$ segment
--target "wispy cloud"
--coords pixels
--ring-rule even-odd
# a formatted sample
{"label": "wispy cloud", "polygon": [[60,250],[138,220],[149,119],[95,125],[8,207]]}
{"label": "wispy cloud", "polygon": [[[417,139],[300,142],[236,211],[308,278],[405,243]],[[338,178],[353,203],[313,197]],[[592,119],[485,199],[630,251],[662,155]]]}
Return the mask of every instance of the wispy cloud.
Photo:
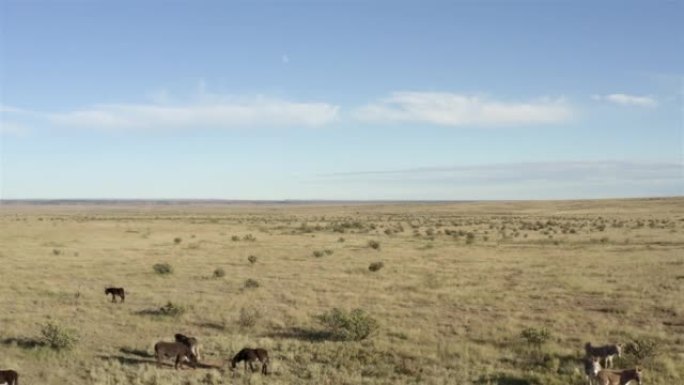
{"label": "wispy cloud", "polygon": [[600,95],[592,95],[592,99],[599,101],[603,101],[625,106],[652,107],[659,105],[656,99],[650,96],[642,96],[632,95],[621,93],[612,93],[614,94]]}
{"label": "wispy cloud", "polygon": [[573,114],[572,109],[561,99],[552,100],[546,99],[523,102],[509,102],[489,99],[485,97],[443,92],[394,92],[390,96],[356,110],[354,114],[357,119],[367,122],[382,123],[424,123],[448,126],[504,126],[530,124],[547,124],[564,122],[570,119]]}
{"label": "wispy cloud", "polygon": [[5,136],[9,135],[14,136],[21,136],[26,134],[30,131],[27,127],[21,124],[3,120],[5,119],[0,119],[0,135]]}
{"label": "wispy cloud", "polygon": [[684,170],[684,165],[672,162],[589,161],[558,161],[554,162],[534,162],[438,167],[431,167],[378,171],[343,172],[319,175],[323,177],[359,177],[400,178],[429,178],[448,179],[457,182],[488,182],[546,180],[566,181],[571,180],[581,181],[598,180],[641,180],[674,179],[682,178]]}
{"label": "wispy cloud", "polygon": [[21,136],[29,132],[29,129],[24,124],[15,122],[18,115],[32,115],[36,114],[32,111],[21,108],[0,104],[0,135],[5,136]]}
{"label": "wispy cloud", "polygon": [[114,130],[155,130],[205,128],[231,128],[264,126],[273,127],[296,126],[317,127],[331,123],[338,118],[339,107],[331,104],[319,102],[297,102],[261,97],[254,98],[227,98],[183,105],[149,104],[104,104],[66,112],[49,114],[48,119],[55,124],[69,127]]}
{"label": "wispy cloud", "polygon": [[2,104],[0,104],[0,114],[30,114],[34,112],[23,108],[16,107]]}

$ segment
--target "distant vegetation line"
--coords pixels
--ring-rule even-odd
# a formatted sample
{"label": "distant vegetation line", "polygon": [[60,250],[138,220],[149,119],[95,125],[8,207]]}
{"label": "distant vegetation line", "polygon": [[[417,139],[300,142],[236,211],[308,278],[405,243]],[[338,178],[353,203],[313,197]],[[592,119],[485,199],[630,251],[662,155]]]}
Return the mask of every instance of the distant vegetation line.
{"label": "distant vegetation line", "polygon": [[235,200],[213,199],[0,199],[0,204],[15,205],[127,205],[134,204],[157,205],[204,205],[208,204],[233,205],[253,204],[276,205],[339,204],[361,204],[396,203],[417,204],[424,203],[434,204],[445,203],[478,202],[475,200],[322,200]]}

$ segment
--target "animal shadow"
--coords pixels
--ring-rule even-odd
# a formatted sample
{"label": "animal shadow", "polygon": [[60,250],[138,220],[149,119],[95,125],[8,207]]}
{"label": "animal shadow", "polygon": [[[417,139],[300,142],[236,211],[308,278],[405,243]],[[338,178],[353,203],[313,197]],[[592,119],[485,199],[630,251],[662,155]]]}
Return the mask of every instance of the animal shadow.
{"label": "animal shadow", "polygon": [[120,348],[120,352],[124,354],[138,356],[138,357],[147,358],[154,358],[154,355],[146,351],[147,350],[136,349],[124,347],[125,348]]}
{"label": "animal shadow", "polygon": [[39,340],[34,339],[30,338],[19,337],[19,338],[11,337],[0,340],[0,344],[7,345],[15,345],[21,348],[25,349],[29,349],[37,347],[42,347],[46,345],[45,343]]}
{"label": "animal shadow", "polygon": [[495,375],[489,376],[484,376],[479,379],[474,383],[479,384],[485,384],[508,385],[542,385],[537,382],[529,379],[521,378],[513,376],[506,374],[499,374]]}
{"label": "animal shadow", "polygon": [[218,323],[210,322],[198,322],[200,323],[195,323],[195,325],[202,328],[206,328],[220,331],[224,331],[226,329],[224,325]]}
{"label": "animal shadow", "polygon": [[[125,365],[138,365],[146,363],[157,364],[155,356],[145,350],[124,347],[119,349],[119,350],[123,355],[101,356],[100,358],[110,360],[116,360]],[[221,369],[222,367],[221,363],[215,364],[198,362],[195,367],[199,369]],[[161,362],[162,366],[174,367],[173,363],[165,362]],[[130,356],[136,356],[134,357],[128,357]]]}
{"label": "animal shadow", "polygon": [[[144,359],[124,356],[122,355],[99,355],[98,358],[108,361],[118,361],[120,364],[128,366],[147,364],[156,364],[156,361],[152,359]],[[170,364],[166,363],[162,363],[163,365],[174,366]]]}
{"label": "animal shadow", "polygon": [[280,338],[294,339],[312,342],[317,342],[337,340],[334,334],[326,331],[296,327],[282,329],[268,333],[264,336],[275,339]]}

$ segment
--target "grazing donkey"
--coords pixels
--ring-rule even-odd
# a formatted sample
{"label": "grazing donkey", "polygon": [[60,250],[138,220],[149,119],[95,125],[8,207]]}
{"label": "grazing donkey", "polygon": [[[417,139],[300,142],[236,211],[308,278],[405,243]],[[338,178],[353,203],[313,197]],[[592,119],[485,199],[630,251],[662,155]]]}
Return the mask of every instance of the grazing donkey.
{"label": "grazing donkey", "polygon": [[183,344],[189,347],[193,353],[196,357],[198,361],[201,360],[200,353],[199,344],[197,338],[193,337],[189,337],[179,333],[175,335],[175,341]]}
{"label": "grazing donkey", "polygon": [[643,369],[638,366],[634,369],[622,370],[602,370],[597,374],[598,384],[601,385],[625,385],[629,383],[634,380],[639,385],[641,385],[641,380]]}
{"label": "grazing donkey", "polygon": [[112,296],[112,302],[116,302],[116,296],[118,296],[121,298],[121,302],[123,303],[125,299],[125,293],[124,288],[107,287],[109,288],[105,288],[105,294],[107,295],[111,294]]}
{"label": "grazing donkey", "polygon": [[586,357],[584,361],[584,370],[587,379],[588,385],[594,385],[598,383],[597,375],[602,369],[600,363],[600,359],[597,357]]}
{"label": "grazing donkey", "polygon": [[18,377],[19,377],[18,373],[16,371],[12,370],[0,370],[0,384],[17,385],[19,385]]}
{"label": "grazing donkey", "polygon": [[614,356],[621,357],[622,352],[623,348],[623,344],[605,345],[596,347],[592,346],[590,342],[587,342],[585,346],[586,355],[589,357],[599,357],[600,359],[604,359],[604,368],[613,368],[613,360]]}
{"label": "grazing donkey", "polygon": [[269,359],[267,350],[259,348],[256,349],[244,348],[235,355],[231,362],[231,366],[234,371],[238,362],[244,361],[245,370],[246,372],[248,364],[253,373],[255,369],[253,365],[253,361],[258,360],[262,363],[262,367],[261,374],[268,375],[268,369]]}
{"label": "grazing donkey", "polygon": [[183,363],[187,358],[192,364],[193,368],[195,368],[197,364],[197,358],[190,347],[180,342],[167,342],[161,341],[155,344],[154,348],[157,362],[157,366],[160,366],[162,359],[171,358],[175,358],[175,363],[174,368],[177,369],[182,368]]}

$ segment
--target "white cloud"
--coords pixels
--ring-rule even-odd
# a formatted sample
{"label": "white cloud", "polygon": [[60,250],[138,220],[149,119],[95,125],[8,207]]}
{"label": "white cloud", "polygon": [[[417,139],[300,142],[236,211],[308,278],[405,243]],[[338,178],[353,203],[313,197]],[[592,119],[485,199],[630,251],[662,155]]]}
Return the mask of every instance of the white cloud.
{"label": "white cloud", "polygon": [[390,96],[379,101],[365,106],[355,111],[355,117],[361,121],[383,123],[395,122],[400,123],[425,123],[449,126],[498,126],[532,124],[546,124],[563,122],[569,120],[572,116],[572,110],[562,99],[556,100],[545,99],[526,102],[508,102],[493,100],[484,97],[442,92],[394,92]]}
{"label": "white cloud", "polygon": [[10,122],[4,120],[0,120],[0,135],[6,136],[4,135],[20,136],[25,134],[29,132],[28,128],[21,124]]}
{"label": "white cloud", "polygon": [[600,95],[592,95],[592,99],[600,101],[604,101],[620,105],[627,106],[650,107],[654,107],[658,105],[657,99],[649,96],[641,96],[631,95],[620,93],[612,93],[614,94]]}
{"label": "white cloud", "polygon": [[225,129],[230,128],[264,126],[274,127],[295,126],[317,127],[331,123],[337,119],[339,107],[331,104],[315,102],[295,102],[258,97],[249,99],[227,99],[194,104],[178,105],[142,104],[115,104],[97,105],[87,108],[61,113],[48,114],[49,119],[52,123],[67,127],[118,130],[151,130],[209,128]]}

